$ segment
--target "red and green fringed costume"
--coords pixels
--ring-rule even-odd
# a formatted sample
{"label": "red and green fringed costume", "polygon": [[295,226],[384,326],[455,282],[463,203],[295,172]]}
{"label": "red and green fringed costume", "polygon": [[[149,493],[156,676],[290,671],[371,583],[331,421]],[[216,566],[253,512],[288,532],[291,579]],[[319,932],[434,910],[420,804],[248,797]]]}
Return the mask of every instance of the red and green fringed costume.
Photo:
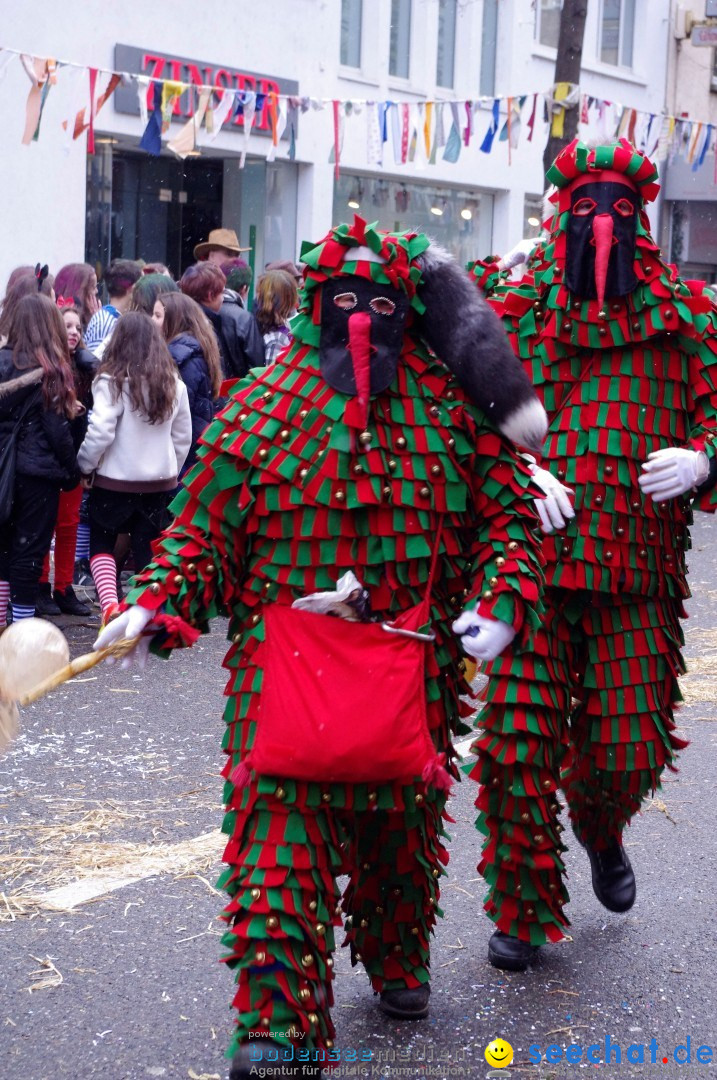
{"label": "red and green fringed costume", "polygon": [[[225,912],[227,961],[236,973],[237,1032],[230,1053],[253,1032],[296,1031],[303,1047],[330,1048],[335,1034],[331,1019],[334,930],[344,913],[353,962],[362,961],[375,991],[419,986],[429,979],[429,937],[439,911],[439,880],[448,857],[444,845],[445,794],[422,783],[335,785],[289,781],[277,757],[275,775],[255,778],[247,788],[233,785],[230,774],[252,747],[261,702],[263,615],[266,606],[330,588],[350,569],[370,591],[373,612],[385,619],[419,602],[424,595],[439,515],[444,515],[438,571],[432,594],[432,618],[437,637],[427,663],[426,686],[429,724],[437,749],[451,756],[451,733],[463,732],[459,695],[466,692],[459,641],[450,631],[450,623],[467,603],[519,627],[518,646],[528,646],[538,625],[537,606],[541,575],[529,474],[522,461],[464,394],[448,371],[407,329],[396,380],[370,402],[366,440],[360,442],[346,420],[348,398],[327,386],[318,365],[321,284],[336,273],[361,276],[405,289],[416,308],[420,273],[412,262],[428,241],[411,233],[387,237],[359,223],[335,229],[323,243],[302,254],[308,268],[300,316],[292,326],[296,341],[275,365],[243,383],[204,435],[198,462],[173,506],[177,520],[156,545],[154,560],[137,578],[127,601],[155,610],[165,633],[160,652],[191,643],[214,615],[230,617],[225,739],[226,869],[220,881],[231,897]],[[348,248],[363,245],[381,253],[386,263],[343,261]],[[351,876],[342,907],[335,880],[339,873]]]}
{"label": "red and green fringed costume", "polygon": [[478,828],[486,838],[480,870],[490,886],[485,909],[501,931],[535,944],[560,939],[567,924],[557,788],[564,789],[573,830],[580,841],[598,849],[617,839],[684,744],[674,734],[673,707],[681,700],[676,677],[683,671],[681,626],[692,504],[709,511],[717,502],[715,493],[654,503],[638,486],[640,467],[651,451],[675,445],[703,451],[712,459],[717,422],[717,319],[702,283],[681,281],[663,260],[651,236],[644,210],[639,215],[635,264],[638,286],[620,299],[580,300],[564,284],[570,182],[581,175],[608,170],[630,177],[643,199],[654,198],[656,171],[649,161],[623,140],[619,144],[593,149],[575,142],[558,157],[547,177],[557,188],[548,239],[538,244],[521,281],[506,283],[493,262],[476,263],[471,270],[501,319],[543,402],[550,421],[542,464],[575,492],[575,517],[563,531],[543,538],[546,568],[545,620],[531,653],[500,657],[492,664],[476,747],[478,760],[470,775],[480,783]]}

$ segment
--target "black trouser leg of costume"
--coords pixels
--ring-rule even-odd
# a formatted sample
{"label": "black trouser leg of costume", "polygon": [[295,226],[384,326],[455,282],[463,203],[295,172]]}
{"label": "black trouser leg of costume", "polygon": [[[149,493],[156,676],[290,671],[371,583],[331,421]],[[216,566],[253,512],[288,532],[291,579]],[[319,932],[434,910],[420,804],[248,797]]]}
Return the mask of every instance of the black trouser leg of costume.
{"label": "black trouser leg of costume", "polygon": [[17,474],[15,480],[15,488],[11,518],[0,529],[0,579],[9,581],[11,590],[11,601],[19,606],[34,607],[45,556],[49,550],[56,521],[60,490],[59,483],[32,476]]}

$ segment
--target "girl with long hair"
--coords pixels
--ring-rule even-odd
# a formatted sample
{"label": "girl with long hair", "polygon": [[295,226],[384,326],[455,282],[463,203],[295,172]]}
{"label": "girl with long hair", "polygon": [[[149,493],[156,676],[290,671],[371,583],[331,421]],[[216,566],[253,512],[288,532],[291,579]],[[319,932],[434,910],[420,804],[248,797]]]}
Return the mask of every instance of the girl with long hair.
{"label": "girl with long hair", "polygon": [[295,279],[285,271],[276,270],[267,272],[260,277],[257,286],[254,314],[264,341],[265,363],[268,366],[274,363],[281,350],[291,343],[292,338],[288,323],[290,318],[295,314],[298,306],[298,292]]}
{"label": "girl with long hair", "polygon": [[15,439],[16,450],[11,500],[1,508],[0,541],[0,630],[6,626],[8,600],[12,605],[13,621],[33,616],[44,557],[49,549],[57,514],[60,491],[73,488],[79,480],[71,423],[81,409],[76,398],[65,329],[57,308],[50,299],[35,292],[17,302],[8,330],[8,344],[0,350],[0,450],[5,449],[10,440]]}
{"label": "girl with long hair", "polygon": [[54,286],[56,297],[66,303],[74,303],[80,312],[83,331],[86,327],[93,315],[101,309],[101,305],[98,294],[98,281],[95,269],[87,263],[74,263],[63,266],[56,275]]}
{"label": "girl with long hair", "polygon": [[47,273],[40,275],[30,266],[20,266],[13,270],[8,279],[5,296],[0,303],[0,343],[5,344],[8,339],[9,328],[16,306],[24,296],[40,294],[47,296],[54,301],[55,297],[54,288],[54,277]]}
{"label": "girl with long hair", "polygon": [[[83,489],[79,482],[74,488],[61,492],[55,529],[54,568],[54,585],[51,591],[49,576],[49,551],[46,556],[36,603],[37,615],[64,614],[87,617],[92,610],[77,597],[72,586]],[[87,416],[92,404],[91,386],[98,363],[97,359],[85,346],[82,334],[80,310],[74,305],[64,305],[60,310],[66,333],[77,398],[83,406],[83,411],[72,423],[73,438],[77,449],[81,444],[87,429]]]}
{"label": "girl with long hair", "polygon": [[87,434],[77,456],[85,485],[89,487],[90,566],[104,620],[117,603],[117,567],[113,553],[119,534],[128,533],[136,569],[143,567],[151,560],[151,545],[167,522],[167,507],[191,444],[191,421],[187,392],[161,334],[151,318],[139,312],[128,312],[117,323],[92,384],[93,404]]}
{"label": "girl with long hair", "polygon": [[155,303],[153,318],[161,328],[165,339],[180,376],[187,387],[189,404],[192,420],[192,448],[185,464],[184,472],[193,465],[196,458],[196,447],[200,436],[214,416],[216,402],[219,397],[222,375],[219,350],[214,332],[201,307],[188,296],[178,292],[161,294]]}

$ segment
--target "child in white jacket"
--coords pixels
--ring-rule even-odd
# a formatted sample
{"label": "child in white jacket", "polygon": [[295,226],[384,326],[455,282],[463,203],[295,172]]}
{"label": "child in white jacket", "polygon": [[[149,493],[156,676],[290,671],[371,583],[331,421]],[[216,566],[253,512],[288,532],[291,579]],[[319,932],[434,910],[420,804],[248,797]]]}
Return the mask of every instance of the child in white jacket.
{"label": "child in white jacket", "polygon": [[151,545],[168,522],[167,508],[192,440],[191,418],[186,388],[177,375],[176,367],[158,328],[146,314],[129,312],[117,323],[93,383],[93,407],[87,434],[77,456],[84,484],[91,489],[89,503],[90,539],[90,566],[104,620],[117,602],[117,568],[113,554],[118,534],[129,533],[136,568],[139,572],[151,559]]}

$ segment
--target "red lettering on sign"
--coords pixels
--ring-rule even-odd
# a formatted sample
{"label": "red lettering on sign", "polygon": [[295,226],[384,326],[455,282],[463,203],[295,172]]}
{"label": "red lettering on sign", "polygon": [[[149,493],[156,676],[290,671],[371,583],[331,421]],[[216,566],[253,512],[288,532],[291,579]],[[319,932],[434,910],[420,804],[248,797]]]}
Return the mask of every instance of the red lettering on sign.
{"label": "red lettering on sign", "polygon": [[280,92],[278,83],[270,79],[262,78],[260,81],[260,91],[265,97],[264,105],[260,117],[257,117],[256,127],[262,130],[266,130],[270,128],[270,117],[268,96],[272,91],[278,94]]}
{"label": "red lettering on sign", "polygon": [[[160,79],[164,70],[166,61],[164,57],[148,54],[144,54],[142,61],[143,69],[145,72],[150,64],[154,63],[154,70],[151,72],[150,79]],[[149,111],[153,108],[153,88],[150,83],[147,90],[147,107]]]}

